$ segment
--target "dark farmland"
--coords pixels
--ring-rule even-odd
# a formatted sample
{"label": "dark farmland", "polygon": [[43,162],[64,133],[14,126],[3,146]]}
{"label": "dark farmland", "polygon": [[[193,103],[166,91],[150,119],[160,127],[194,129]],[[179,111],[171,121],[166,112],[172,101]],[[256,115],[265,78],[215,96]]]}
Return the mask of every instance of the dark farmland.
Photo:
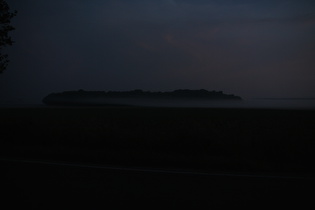
{"label": "dark farmland", "polygon": [[281,209],[290,207],[296,209],[314,209],[314,196],[313,190],[315,186],[314,179],[306,178],[271,176],[252,176],[230,175],[198,173],[180,173],[169,171],[164,171],[126,170],[88,166],[53,163],[11,161],[0,160],[1,166],[6,175],[5,179],[1,179],[2,205],[8,204],[6,209],[123,209],[135,207],[154,209],[175,209],[179,208],[190,209],[200,208],[221,209],[241,208],[246,209]]}
{"label": "dark farmland", "polygon": [[[104,199],[103,195],[111,201],[137,203],[144,199],[143,203],[152,203],[157,202],[168,204],[172,199],[175,206],[183,199],[192,204],[199,199],[202,204],[217,201],[216,207],[222,202],[234,202],[235,206],[255,202],[265,202],[277,199],[274,197],[282,193],[281,203],[288,198],[293,200],[299,198],[296,203],[309,201],[307,190],[315,184],[313,180],[315,141],[315,111],[309,110],[218,109],[194,108],[139,108],[135,107],[79,108],[4,108],[0,110],[1,124],[1,158],[31,159],[96,164],[116,165],[127,167],[161,168],[165,169],[207,172],[220,172],[227,173],[290,176],[312,178],[307,181],[288,180],[284,181],[266,179],[260,180],[249,178],[238,179],[187,177],[180,175],[137,175],[135,179],[133,173],[106,172],[83,170],[52,168],[47,169],[43,166],[2,163],[8,183],[6,189],[13,183],[20,183],[16,189],[24,189],[24,194],[20,191],[20,197],[26,197],[28,188],[45,203],[51,200],[40,196],[40,190],[52,197],[56,191],[69,193],[69,200],[82,196],[89,200],[86,190],[96,194],[92,197],[97,200],[97,194]],[[142,182],[155,192],[153,198],[144,196],[149,189],[142,190],[139,195],[128,189],[136,188]],[[198,191],[195,197],[184,190],[182,185],[184,182]],[[84,184],[90,179],[101,185],[91,184],[87,189]],[[63,186],[49,184],[44,180],[53,180]],[[160,193],[152,188],[161,184]],[[181,191],[178,196],[166,193]],[[76,179],[86,180],[76,182],[77,186],[73,187]],[[109,174],[114,174],[115,179],[111,179]],[[178,185],[173,180],[181,180]],[[47,184],[47,188],[43,187],[43,183]],[[206,191],[212,187],[211,192]],[[33,182],[34,186],[28,186]]]}
{"label": "dark farmland", "polygon": [[312,171],[315,147],[315,111],[309,110],[280,110],[181,108],[129,108],[16,108],[0,110],[1,124],[1,154],[5,157],[16,157],[55,160],[73,161],[140,166],[175,167],[208,170],[224,170],[278,172],[307,173]]}

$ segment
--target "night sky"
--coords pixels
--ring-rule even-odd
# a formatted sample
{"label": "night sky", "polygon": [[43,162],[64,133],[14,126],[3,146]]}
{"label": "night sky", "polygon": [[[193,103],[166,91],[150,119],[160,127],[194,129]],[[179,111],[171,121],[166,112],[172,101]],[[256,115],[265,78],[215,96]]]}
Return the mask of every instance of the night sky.
{"label": "night sky", "polygon": [[42,98],[52,92],[59,92],[67,90],[128,90],[139,89],[151,91],[171,91],[177,89],[202,89],[223,91],[224,93],[239,95],[244,98],[261,97],[315,97],[315,0],[266,0],[262,1],[248,0],[100,0],[56,0],[52,1],[34,0],[7,0],[11,8],[18,10],[18,15],[11,21],[16,30],[10,33],[16,44],[6,49],[11,61],[7,69],[0,76],[0,102],[25,103],[39,103]]}

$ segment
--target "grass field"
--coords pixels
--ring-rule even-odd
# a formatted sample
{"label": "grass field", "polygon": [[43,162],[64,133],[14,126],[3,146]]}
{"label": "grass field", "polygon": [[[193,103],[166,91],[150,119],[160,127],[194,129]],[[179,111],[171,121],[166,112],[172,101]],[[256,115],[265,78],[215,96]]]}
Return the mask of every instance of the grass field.
{"label": "grass field", "polygon": [[159,108],[117,107],[95,108],[91,107],[61,108],[45,107],[41,108],[0,108],[1,157],[44,159],[55,160],[74,161],[132,166],[183,168],[208,171],[275,172],[301,174],[312,174],[315,168],[313,161],[315,157],[315,110],[231,109],[189,108]]}

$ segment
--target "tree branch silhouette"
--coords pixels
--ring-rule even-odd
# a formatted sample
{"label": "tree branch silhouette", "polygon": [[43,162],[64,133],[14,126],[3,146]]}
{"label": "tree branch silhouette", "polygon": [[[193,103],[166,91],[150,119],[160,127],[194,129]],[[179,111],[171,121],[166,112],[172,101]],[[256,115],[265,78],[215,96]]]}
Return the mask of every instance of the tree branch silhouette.
{"label": "tree branch silhouette", "polygon": [[11,20],[17,13],[17,11],[12,11],[11,13],[8,3],[4,0],[0,0],[0,73],[2,73],[7,67],[9,62],[8,55],[9,54],[3,53],[3,49],[7,46],[11,46],[14,43],[9,35],[9,32],[15,29],[11,24]]}

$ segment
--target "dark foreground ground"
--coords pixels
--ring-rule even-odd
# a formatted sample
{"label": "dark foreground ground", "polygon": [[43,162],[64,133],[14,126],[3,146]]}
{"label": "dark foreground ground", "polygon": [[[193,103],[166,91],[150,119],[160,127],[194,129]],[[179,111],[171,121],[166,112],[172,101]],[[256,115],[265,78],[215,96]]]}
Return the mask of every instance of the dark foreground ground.
{"label": "dark foreground ground", "polygon": [[[11,200],[42,209],[48,209],[47,205],[55,209],[62,204],[77,206],[121,205],[125,207],[129,205],[168,206],[189,206],[207,205],[211,207],[229,206],[233,207],[253,205],[259,206],[276,204],[289,206],[294,205],[311,206],[314,186],[315,134],[315,110],[278,110],[232,109],[176,108],[138,108],[132,107],[82,108],[72,108],[50,108],[0,109],[1,158],[11,159],[76,162],[82,164],[103,164],[127,167],[158,168],[211,173],[248,174],[263,175],[261,176],[215,176],[109,170],[105,169],[50,165],[30,163],[1,161],[4,176],[1,180],[3,188],[7,192],[6,201],[11,202]],[[305,177],[302,179],[269,178],[274,177]]]}
{"label": "dark foreground ground", "polygon": [[2,206],[8,205],[5,209],[125,209],[129,208],[162,209],[234,209],[238,208],[247,209],[314,209],[314,194],[315,180],[310,178],[256,175],[201,173],[169,170],[148,170],[144,169],[105,167],[92,165],[72,164],[61,162],[13,161],[13,162],[1,160],[1,169],[6,172],[6,180],[1,180]]}

